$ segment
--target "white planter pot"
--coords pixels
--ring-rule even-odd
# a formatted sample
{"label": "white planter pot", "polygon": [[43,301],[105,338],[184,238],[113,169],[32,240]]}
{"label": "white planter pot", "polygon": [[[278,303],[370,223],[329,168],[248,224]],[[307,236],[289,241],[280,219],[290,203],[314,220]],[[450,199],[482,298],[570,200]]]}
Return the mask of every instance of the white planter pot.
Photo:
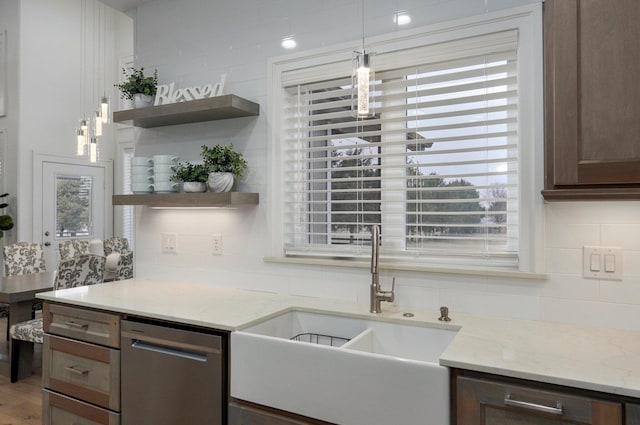
{"label": "white planter pot", "polygon": [[207,184],[203,182],[183,182],[182,185],[182,191],[186,193],[193,193],[206,192],[207,188]]}
{"label": "white planter pot", "polygon": [[142,108],[152,106],[153,102],[153,96],[146,95],[141,93],[139,93],[134,95],[134,104],[135,108]]}
{"label": "white planter pot", "polygon": [[233,173],[225,172],[214,172],[209,174],[207,184],[210,191],[215,192],[228,192],[232,189],[234,182],[234,177]]}

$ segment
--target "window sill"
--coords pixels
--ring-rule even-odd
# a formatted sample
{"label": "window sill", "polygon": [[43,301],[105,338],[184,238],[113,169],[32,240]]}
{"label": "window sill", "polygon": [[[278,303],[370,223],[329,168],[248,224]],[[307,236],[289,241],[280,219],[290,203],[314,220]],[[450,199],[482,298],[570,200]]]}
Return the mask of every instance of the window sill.
{"label": "window sill", "polygon": [[[548,280],[548,275],[544,273],[538,273],[490,268],[455,268],[441,267],[426,265],[425,266],[404,264],[391,264],[380,261],[379,266],[382,271],[404,271],[421,272],[489,277],[513,278],[537,280]],[[322,258],[288,257],[264,257],[263,261],[267,263],[306,265],[314,265],[338,267],[363,268],[370,269],[370,261],[341,259],[341,260]]]}

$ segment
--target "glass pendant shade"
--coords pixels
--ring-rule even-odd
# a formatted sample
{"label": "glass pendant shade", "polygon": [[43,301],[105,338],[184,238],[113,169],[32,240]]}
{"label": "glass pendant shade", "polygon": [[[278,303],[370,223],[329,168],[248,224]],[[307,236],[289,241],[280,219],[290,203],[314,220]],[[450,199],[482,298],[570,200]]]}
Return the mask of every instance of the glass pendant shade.
{"label": "glass pendant shade", "polygon": [[89,154],[89,159],[91,163],[96,163],[97,161],[97,139],[94,137],[92,137],[89,146],[90,147]]}
{"label": "glass pendant shade", "polygon": [[80,127],[82,131],[86,134],[86,132],[88,128],[88,120],[86,119],[82,119],[80,122]]}
{"label": "glass pendant shade", "polygon": [[77,138],[76,145],[77,143],[76,153],[79,157],[80,156],[84,155],[85,143],[85,137],[83,132],[82,129],[78,128],[77,131]]}
{"label": "glass pendant shade", "polygon": [[94,135],[97,137],[102,136],[102,125],[103,123],[101,115],[101,111],[96,111],[96,115],[94,124]]}
{"label": "glass pendant shade", "polygon": [[109,98],[105,96],[101,98],[100,110],[100,114],[102,123],[108,123],[109,121]]}
{"label": "glass pendant shade", "polygon": [[352,111],[357,118],[365,118],[374,116],[374,87],[375,83],[374,72],[372,66],[372,54],[363,52],[354,52],[352,79]]}

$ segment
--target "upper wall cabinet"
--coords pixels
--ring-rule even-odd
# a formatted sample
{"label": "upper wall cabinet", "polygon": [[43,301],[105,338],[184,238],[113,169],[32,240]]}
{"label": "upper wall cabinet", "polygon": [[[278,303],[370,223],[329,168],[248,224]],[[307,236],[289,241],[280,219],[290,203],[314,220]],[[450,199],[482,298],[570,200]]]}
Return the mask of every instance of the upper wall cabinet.
{"label": "upper wall cabinet", "polygon": [[633,0],[547,0],[544,5],[545,69],[545,188],[543,195],[546,200],[598,199],[640,199],[640,85],[638,81],[640,71],[640,2]]}
{"label": "upper wall cabinet", "polygon": [[259,104],[234,95],[225,95],[170,104],[114,112],[113,117],[114,122],[132,122],[134,126],[148,128],[208,121],[259,115]]}

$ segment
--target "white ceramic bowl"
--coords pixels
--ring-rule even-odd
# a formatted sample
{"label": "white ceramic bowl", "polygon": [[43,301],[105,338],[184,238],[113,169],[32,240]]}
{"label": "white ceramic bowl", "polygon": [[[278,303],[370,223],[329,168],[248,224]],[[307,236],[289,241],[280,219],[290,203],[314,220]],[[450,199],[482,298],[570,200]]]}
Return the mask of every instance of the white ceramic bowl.
{"label": "white ceramic bowl", "polygon": [[153,167],[145,166],[132,166],[131,169],[131,174],[135,176],[136,175],[143,175],[147,176],[151,175],[155,172],[154,171]]}
{"label": "white ceramic bowl", "polygon": [[172,171],[171,173],[160,173],[154,174],[154,178],[155,182],[169,182],[171,178],[173,175]]}
{"label": "white ceramic bowl", "polygon": [[135,183],[137,184],[132,184],[132,191],[135,193],[149,193],[153,192],[153,189],[154,185],[149,183]]}
{"label": "white ceramic bowl", "polygon": [[153,161],[152,158],[148,157],[133,157],[132,160],[132,165],[138,165],[149,166],[153,165]]}
{"label": "white ceramic bowl", "polygon": [[180,184],[173,182],[156,182],[154,185],[154,191],[158,193],[160,193],[175,192]]}
{"label": "white ceramic bowl", "polygon": [[154,167],[154,174],[159,174],[168,173],[172,174],[173,172],[171,168],[176,165],[172,164],[155,164]]}
{"label": "white ceramic bowl", "polygon": [[132,180],[132,185],[138,185],[149,184],[154,182],[154,176],[144,175],[132,175],[131,182]]}
{"label": "white ceramic bowl", "polygon": [[156,164],[169,164],[174,165],[178,163],[179,157],[171,155],[154,155],[153,158],[153,163]]}

